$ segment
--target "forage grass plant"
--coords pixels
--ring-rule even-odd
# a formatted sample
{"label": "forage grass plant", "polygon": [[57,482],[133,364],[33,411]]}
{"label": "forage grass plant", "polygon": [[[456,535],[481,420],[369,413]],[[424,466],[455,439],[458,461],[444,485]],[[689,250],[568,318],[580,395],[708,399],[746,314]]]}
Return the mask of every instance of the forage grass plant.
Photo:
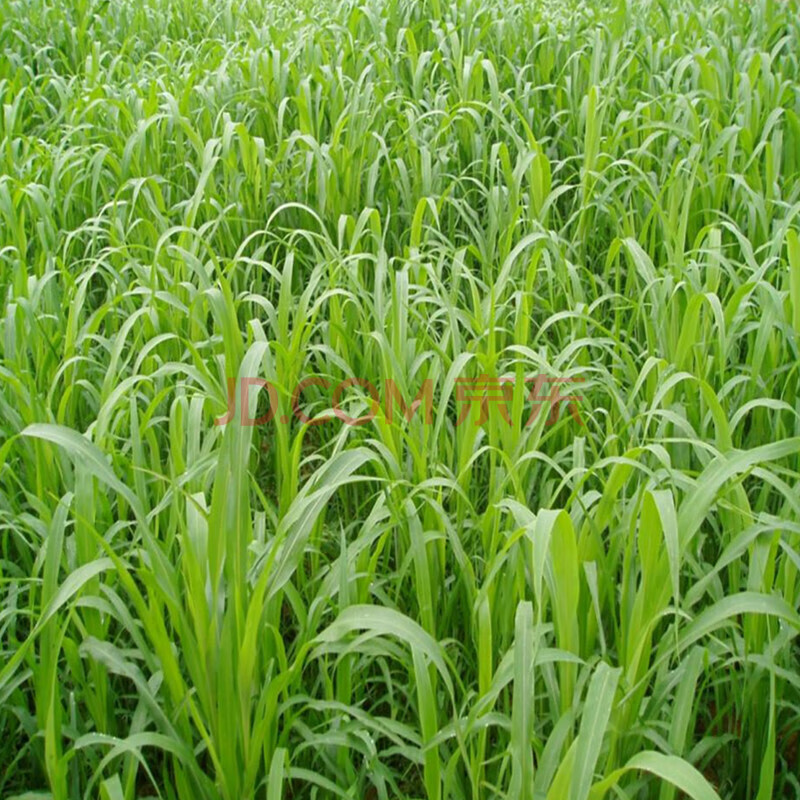
{"label": "forage grass plant", "polygon": [[[563,3],[504,0],[243,0],[0,0],[0,797],[62,800],[266,800],[316,798],[759,800],[800,797],[800,7],[797,0],[585,0]],[[563,381],[581,399],[532,416],[529,392],[535,375]],[[463,401],[463,381],[501,380],[501,402]],[[336,406],[361,425],[334,418],[331,387],[349,381]],[[245,425],[275,403],[270,423]],[[368,385],[397,392],[375,403]],[[302,419],[292,402],[302,381]]]}

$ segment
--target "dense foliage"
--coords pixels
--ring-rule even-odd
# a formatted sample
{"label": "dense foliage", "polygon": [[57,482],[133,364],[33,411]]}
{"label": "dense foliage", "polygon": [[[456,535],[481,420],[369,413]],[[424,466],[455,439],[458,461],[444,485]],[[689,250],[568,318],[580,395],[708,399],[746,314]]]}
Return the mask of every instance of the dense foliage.
{"label": "dense foliage", "polygon": [[[0,0],[0,796],[72,799],[483,798],[750,798],[798,797],[800,537],[800,11],[797,0],[542,3],[535,0],[379,0],[303,3],[274,0]],[[306,377],[301,406],[312,421],[331,414],[333,386],[344,380],[340,408],[365,424],[304,423],[292,411],[292,394]],[[581,398],[537,415],[529,392],[536,375]],[[503,378],[499,399],[483,402],[463,397],[466,382]],[[281,407],[269,423],[242,425],[275,398]],[[245,409],[240,378],[267,379],[269,387],[250,386]],[[220,425],[231,385],[236,416]]]}

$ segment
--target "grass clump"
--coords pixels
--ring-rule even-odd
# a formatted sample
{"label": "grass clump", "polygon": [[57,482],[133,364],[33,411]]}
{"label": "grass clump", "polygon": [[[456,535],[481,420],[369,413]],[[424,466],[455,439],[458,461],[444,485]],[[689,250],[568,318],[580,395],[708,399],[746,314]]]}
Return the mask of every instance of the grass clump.
{"label": "grass clump", "polygon": [[[800,405],[800,8],[795,0],[541,3],[414,0],[309,3],[136,0],[0,0],[0,797],[206,800],[301,798],[659,798],[773,798],[799,795]],[[581,399],[533,416],[530,391],[539,375]],[[496,378],[503,402],[464,403],[464,382]],[[363,425],[332,419],[332,388],[346,380],[339,410]],[[310,377],[301,394],[305,422],[292,412],[292,394]],[[241,421],[265,413],[270,400],[276,418],[251,427]],[[236,416],[222,425],[230,388]]]}

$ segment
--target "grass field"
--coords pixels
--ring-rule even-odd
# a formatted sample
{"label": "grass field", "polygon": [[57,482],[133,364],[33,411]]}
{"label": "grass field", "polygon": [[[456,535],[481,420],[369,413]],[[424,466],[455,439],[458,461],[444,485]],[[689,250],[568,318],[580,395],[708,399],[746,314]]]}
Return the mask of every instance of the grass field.
{"label": "grass field", "polygon": [[0,798],[258,800],[317,798],[763,800],[800,797],[800,6],[796,0],[541,1],[537,0],[303,0],[0,0]]}

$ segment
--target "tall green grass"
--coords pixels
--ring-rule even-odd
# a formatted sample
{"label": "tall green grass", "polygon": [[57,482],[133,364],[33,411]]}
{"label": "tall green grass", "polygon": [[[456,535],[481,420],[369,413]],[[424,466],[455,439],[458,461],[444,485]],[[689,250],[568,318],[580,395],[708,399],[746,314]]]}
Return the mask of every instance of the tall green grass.
{"label": "tall green grass", "polygon": [[[507,0],[382,0],[285,4],[281,0],[0,0],[0,797],[69,799],[490,798],[545,800],[798,797],[800,579],[800,9],[796,0],[532,3]],[[379,407],[367,425],[240,422],[265,410],[265,390],[222,426],[230,378],[268,379],[287,416],[296,384],[308,377],[393,381],[408,404],[428,379],[434,396],[430,423]],[[564,407],[553,425],[543,413],[529,426],[528,378],[574,378],[583,426]],[[457,426],[459,378],[510,377],[509,425],[495,404]],[[331,392],[308,385],[302,407],[314,419],[331,413]],[[370,412],[369,393],[353,385],[341,405],[353,418]]]}

